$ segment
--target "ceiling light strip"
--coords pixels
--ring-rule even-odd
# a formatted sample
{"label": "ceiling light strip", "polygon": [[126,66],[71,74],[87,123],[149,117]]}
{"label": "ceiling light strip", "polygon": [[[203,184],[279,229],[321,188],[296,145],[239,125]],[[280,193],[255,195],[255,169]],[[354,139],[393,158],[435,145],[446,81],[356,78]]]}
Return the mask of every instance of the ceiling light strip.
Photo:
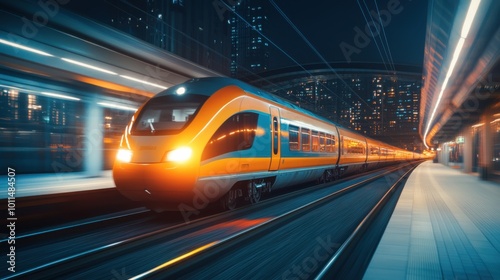
{"label": "ceiling light strip", "polygon": [[103,102],[96,103],[104,107],[116,109],[120,109],[128,111],[137,111],[137,108],[130,107],[113,103]]}
{"label": "ceiling light strip", "polygon": [[14,47],[20,49],[35,53],[40,55],[53,57],[54,56],[46,52],[36,49],[22,45],[8,41],[1,39],[0,38],[0,43]]}
{"label": "ceiling light strip", "polygon": [[56,98],[72,100],[79,101],[80,99],[78,98],[65,95],[53,93],[47,92],[41,92],[42,95],[44,95]]}
{"label": "ceiling light strip", "polygon": [[130,80],[145,84],[149,85],[163,89],[167,89],[167,87],[153,83],[149,82],[136,78],[124,75],[120,75],[120,77]]}
{"label": "ceiling light strip", "polygon": [[441,102],[443,95],[448,83],[450,78],[453,73],[455,67],[469,32],[481,0],[472,0],[470,5],[462,27],[461,37],[457,43],[449,68],[444,81],[440,90],[437,101],[435,105],[430,118],[427,124],[423,139],[424,144],[428,149],[429,147],[426,142],[426,139],[438,108]]}
{"label": "ceiling light strip", "polygon": [[102,72],[114,75],[117,75],[117,73],[111,71],[95,66],[85,63],[70,59],[66,58],[60,58],[64,61],[77,65],[91,69]]}

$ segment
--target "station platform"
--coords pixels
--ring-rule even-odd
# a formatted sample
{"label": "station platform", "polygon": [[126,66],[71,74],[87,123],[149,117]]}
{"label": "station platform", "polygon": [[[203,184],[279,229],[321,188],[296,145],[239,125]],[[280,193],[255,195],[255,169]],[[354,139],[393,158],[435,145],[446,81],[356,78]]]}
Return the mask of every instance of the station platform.
{"label": "station platform", "polygon": [[417,167],[407,181],[385,231],[366,272],[363,279],[500,279],[500,183],[480,180],[477,176],[473,176],[432,161],[427,161]]}
{"label": "station platform", "polygon": [[[93,190],[111,188],[115,187],[112,177],[112,170],[104,170],[97,176],[89,177],[85,172],[76,172],[44,174],[15,174],[15,186],[16,190],[15,195],[16,198],[33,196],[57,194]],[[5,192],[0,192],[0,199],[5,199],[9,196],[6,190]],[[0,178],[0,182],[8,182],[7,176],[3,175]]]}

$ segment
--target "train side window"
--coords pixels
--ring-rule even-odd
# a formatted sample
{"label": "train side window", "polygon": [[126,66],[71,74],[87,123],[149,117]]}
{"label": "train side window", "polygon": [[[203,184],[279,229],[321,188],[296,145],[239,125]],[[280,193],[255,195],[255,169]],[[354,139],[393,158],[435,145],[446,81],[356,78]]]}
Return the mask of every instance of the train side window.
{"label": "train side window", "polygon": [[321,132],[319,134],[319,148],[320,152],[325,152],[326,150],[326,138],[325,133]]}
{"label": "train side window", "polygon": [[227,153],[237,151],[250,149],[253,144],[257,128],[258,118],[258,114],[245,112],[246,113],[239,113],[234,115],[224,122],[213,135],[207,144],[202,155],[202,160],[204,160],[218,156]]}
{"label": "train side window", "polygon": [[190,122],[208,97],[194,94],[192,95],[182,97],[169,95],[157,97],[154,97],[147,102],[139,114],[137,121],[135,121],[130,132],[134,135],[164,135],[180,133]]}
{"label": "train side window", "polygon": [[357,146],[356,153],[365,155],[367,150],[366,145],[365,143],[356,141]]}
{"label": "train side window", "polygon": [[326,151],[329,152],[333,152],[334,150],[335,143],[334,138],[335,137],[330,134],[326,134]]}
{"label": "train side window", "polygon": [[394,157],[395,155],[395,151],[391,149],[387,149],[387,156]]}
{"label": "train side window", "polygon": [[379,155],[379,147],[375,146],[370,146],[370,154],[373,155]]}
{"label": "train side window", "polygon": [[318,152],[319,150],[319,137],[318,132],[313,130],[312,132],[311,130],[311,137],[312,151],[314,152]]}
{"label": "train side window", "polygon": [[301,135],[302,151],[310,151],[310,131],[309,129],[301,128]]}
{"label": "train side window", "polygon": [[342,144],[342,154],[345,155],[349,153],[349,140],[345,137],[343,137]]}
{"label": "train side window", "polygon": [[290,151],[296,151],[300,150],[299,144],[299,127],[291,125],[289,127],[289,147]]}
{"label": "train side window", "polygon": [[362,143],[358,141],[344,137],[343,144],[343,154],[365,154],[365,145]]}

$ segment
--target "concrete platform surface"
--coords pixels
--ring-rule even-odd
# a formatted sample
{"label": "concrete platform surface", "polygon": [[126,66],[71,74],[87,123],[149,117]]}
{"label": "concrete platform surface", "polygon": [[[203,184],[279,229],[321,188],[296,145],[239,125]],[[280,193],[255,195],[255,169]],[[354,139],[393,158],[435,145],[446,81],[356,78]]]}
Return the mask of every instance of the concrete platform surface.
{"label": "concrete platform surface", "polygon": [[416,168],[406,183],[392,216],[363,279],[500,279],[500,184],[481,180],[479,178],[428,160]]}

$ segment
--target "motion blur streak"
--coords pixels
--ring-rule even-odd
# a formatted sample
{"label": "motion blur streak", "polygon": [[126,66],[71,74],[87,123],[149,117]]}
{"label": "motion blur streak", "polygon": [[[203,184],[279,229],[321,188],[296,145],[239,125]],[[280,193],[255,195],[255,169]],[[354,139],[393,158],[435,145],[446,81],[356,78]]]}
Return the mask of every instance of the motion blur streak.
{"label": "motion blur streak", "polygon": [[139,279],[157,271],[165,268],[176,263],[194,255],[195,255],[213,246],[219,242],[215,241],[195,249],[178,257],[164,263],[152,269],[134,277],[130,278],[132,280]]}
{"label": "motion blur streak", "polygon": [[223,229],[230,233],[235,233],[244,230],[256,227],[269,221],[274,219],[274,217],[265,217],[267,218],[249,219],[239,219],[231,221],[223,222],[219,223],[216,225],[207,228],[200,231],[200,233],[204,234],[208,234],[213,232],[214,230],[218,230]]}

